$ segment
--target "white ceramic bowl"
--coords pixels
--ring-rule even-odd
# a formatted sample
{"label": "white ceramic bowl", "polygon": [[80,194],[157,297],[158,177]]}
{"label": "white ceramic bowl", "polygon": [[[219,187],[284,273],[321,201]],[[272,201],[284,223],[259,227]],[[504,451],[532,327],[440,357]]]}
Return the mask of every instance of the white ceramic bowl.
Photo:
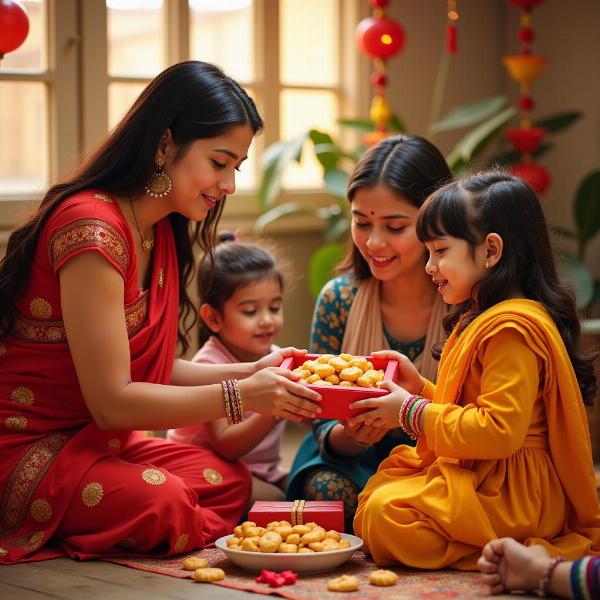
{"label": "white ceramic bowl", "polygon": [[332,551],[309,553],[271,553],[251,552],[227,548],[227,540],[234,535],[228,535],[217,539],[215,543],[216,547],[223,551],[229,560],[245,570],[253,572],[260,572],[263,568],[275,571],[290,570],[300,573],[318,573],[332,570],[342,564],[350,558],[354,552],[362,547],[363,542],[359,537],[348,534],[341,534],[343,539],[350,541],[351,547]]}

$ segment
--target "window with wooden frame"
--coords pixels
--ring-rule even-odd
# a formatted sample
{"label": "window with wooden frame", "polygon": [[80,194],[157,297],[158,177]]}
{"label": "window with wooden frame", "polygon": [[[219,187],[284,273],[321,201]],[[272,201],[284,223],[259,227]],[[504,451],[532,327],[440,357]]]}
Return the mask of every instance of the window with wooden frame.
{"label": "window with wooden frame", "polygon": [[[337,134],[337,118],[358,114],[366,101],[365,69],[354,47],[354,25],[369,10],[361,0],[24,0],[32,28],[25,44],[0,62],[0,229],[11,229],[23,207],[38,201],[48,185],[67,174],[119,120],[148,81],[168,65],[189,58],[214,62],[249,90],[266,122],[265,131],[257,138],[237,180],[237,192],[228,202],[226,214],[234,218],[253,219],[258,209],[254,192],[260,178],[260,155],[268,145],[280,139],[288,139],[311,127]],[[290,169],[284,179],[284,194],[289,199],[299,194],[318,200],[323,195],[319,165],[305,152],[307,158],[300,167]]]}

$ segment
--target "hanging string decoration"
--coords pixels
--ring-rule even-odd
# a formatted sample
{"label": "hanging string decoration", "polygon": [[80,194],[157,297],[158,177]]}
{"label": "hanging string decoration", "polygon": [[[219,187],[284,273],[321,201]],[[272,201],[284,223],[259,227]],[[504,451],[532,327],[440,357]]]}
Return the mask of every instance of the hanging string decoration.
{"label": "hanging string decoration", "polygon": [[371,146],[389,135],[387,128],[392,114],[385,97],[385,91],[388,81],[386,71],[386,60],[400,52],[403,48],[405,40],[404,30],[400,24],[393,20],[386,17],[384,10],[391,0],[368,0],[374,10],[372,16],[363,19],[356,28],[356,42],[359,50],[373,61],[373,71],[371,75],[371,80],[374,90],[368,118],[373,122],[375,130],[364,135],[363,140],[366,145]]}
{"label": "hanging string decoration", "polygon": [[544,193],[550,183],[550,175],[547,169],[535,163],[532,158],[532,154],[538,149],[546,133],[543,128],[532,126],[531,115],[535,107],[535,103],[531,91],[531,85],[541,74],[547,62],[547,57],[532,54],[531,45],[534,39],[534,31],[532,27],[532,9],[543,0],[509,0],[510,3],[520,8],[521,14],[519,37],[521,44],[521,50],[520,54],[503,57],[503,62],[511,78],[518,82],[520,86],[519,110],[520,114],[520,127],[505,130],[505,134],[521,157],[519,162],[511,166],[512,172],[529,183],[538,194]]}
{"label": "hanging string decoration", "polygon": [[457,50],[457,29],[456,22],[458,21],[459,17],[456,0],[448,0],[447,5],[447,15],[446,38],[446,46],[449,54],[456,54]]}
{"label": "hanging string decoration", "polygon": [[26,10],[22,3],[16,0],[0,0],[0,61],[5,54],[18,48],[25,40],[29,31],[29,21]]}

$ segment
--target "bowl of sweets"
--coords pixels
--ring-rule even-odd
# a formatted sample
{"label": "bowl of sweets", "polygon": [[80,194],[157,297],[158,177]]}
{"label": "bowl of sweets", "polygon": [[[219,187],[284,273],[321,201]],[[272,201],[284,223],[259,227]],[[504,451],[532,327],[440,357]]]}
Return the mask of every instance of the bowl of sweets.
{"label": "bowl of sweets", "polygon": [[312,354],[288,357],[280,365],[297,373],[301,378],[299,382],[320,393],[322,397],[320,418],[326,418],[343,420],[363,411],[355,409],[350,409],[349,405],[355,401],[367,398],[384,396],[389,393],[387,389],[377,387],[377,383],[384,380],[396,382],[398,377],[398,361],[368,356],[357,356],[344,353],[339,355],[327,354]]}
{"label": "bowl of sweets", "polygon": [[275,521],[268,523],[266,527],[259,527],[253,522],[247,521],[233,529],[233,534],[224,536],[216,540],[215,546],[223,551],[229,560],[246,571],[259,572],[265,569],[277,571],[291,570],[297,573],[316,573],[330,571],[347,561],[355,551],[362,547],[363,541],[356,536],[331,530],[327,531],[315,523],[309,523],[293,526],[287,521]]}

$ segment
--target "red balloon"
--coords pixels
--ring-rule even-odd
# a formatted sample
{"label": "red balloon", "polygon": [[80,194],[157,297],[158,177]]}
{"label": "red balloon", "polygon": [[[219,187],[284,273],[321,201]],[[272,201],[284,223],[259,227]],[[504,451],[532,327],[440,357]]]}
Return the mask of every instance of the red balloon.
{"label": "red balloon", "polygon": [[390,58],[401,50],[404,44],[405,36],[403,28],[396,22],[385,17],[368,17],[359,22],[356,31],[356,42],[360,51],[372,58],[378,58],[384,60]]}
{"label": "red balloon", "polygon": [[25,7],[17,0],[0,0],[0,56],[17,48],[25,41],[29,31],[29,21]]}
{"label": "red balloon", "polygon": [[537,194],[543,194],[549,185],[551,180],[549,172],[545,168],[533,163],[518,163],[512,165],[510,168],[512,173],[516,176],[526,181]]}

